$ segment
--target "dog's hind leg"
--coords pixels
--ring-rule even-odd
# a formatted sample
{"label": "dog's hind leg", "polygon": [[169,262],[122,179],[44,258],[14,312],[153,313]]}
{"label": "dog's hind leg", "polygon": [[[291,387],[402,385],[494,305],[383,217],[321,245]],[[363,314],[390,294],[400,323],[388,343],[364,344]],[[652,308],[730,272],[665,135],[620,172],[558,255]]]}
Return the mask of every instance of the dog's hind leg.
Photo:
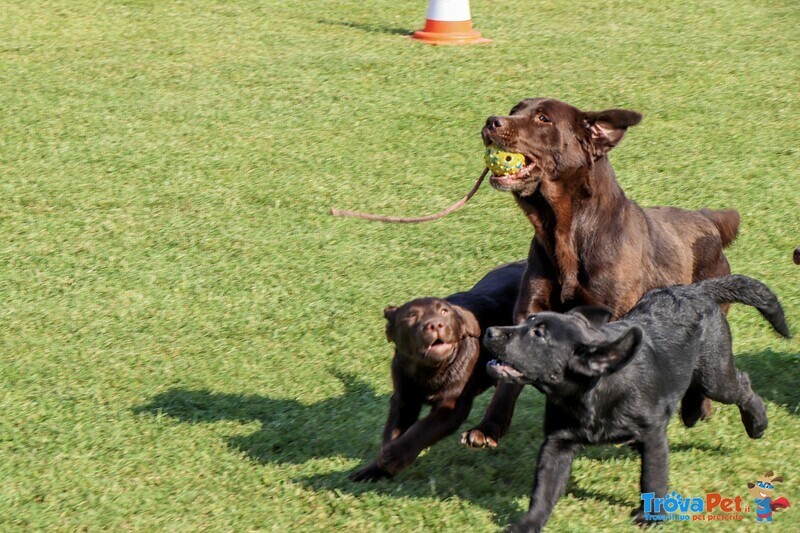
{"label": "dog's hind leg", "polygon": [[761,438],[768,425],[768,420],[765,406],[761,397],[752,390],[751,384],[748,374],[737,369],[734,364],[730,344],[726,342],[724,356],[715,361],[716,366],[707,364],[701,376],[701,391],[710,399],[726,404],[735,404],[739,409],[742,421],[749,437],[754,438]]}
{"label": "dog's hind leg", "polygon": [[[710,239],[701,239],[693,246],[695,254],[695,268],[693,275],[692,282],[700,281],[704,279],[720,277],[731,274],[731,270],[730,265],[722,250],[722,247],[718,245],[715,238]],[[700,419],[707,421],[713,417],[713,404],[709,398],[702,398],[700,407],[701,411]],[[731,304],[724,303],[719,306],[726,316]],[[734,213],[735,219],[731,221],[734,228],[738,228],[738,213]],[[735,236],[737,229],[733,229],[729,238],[732,240]],[[705,249],[701,257],[699,250]],[[683,408],[681,412],[683,418]],[[691,427],[687,423],[687,427]]]}
{"label": "dog's hind leg", "polygon": [[758,438],[762,437],[768,425],[768,419],[765,406],[761,397],[752,390],[749,377],[747,373],[736,370],[741,389],[746,392],[737,404],[739,408],[742,421],[748,434],[752,438]]}
{"label": "dog's hind leg", "polygon": [[765,406],[761,397],[752,390],[750,380],[747,373],[740,371],[730,364],[730,372],[726,372],[724,379],[715,379],[713,388],[705,390],[705,394],[713,400],[728,404],[736,404],[739,409],[742,421],[749,437],[754,438],[761,438],[768,425],[768,420]]}

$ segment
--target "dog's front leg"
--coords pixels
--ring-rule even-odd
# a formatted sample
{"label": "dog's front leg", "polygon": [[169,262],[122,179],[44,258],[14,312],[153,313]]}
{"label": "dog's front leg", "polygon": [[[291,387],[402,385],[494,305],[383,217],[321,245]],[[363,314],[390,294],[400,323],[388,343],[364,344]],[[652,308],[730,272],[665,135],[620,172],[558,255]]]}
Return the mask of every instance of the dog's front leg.
{"label": "dog's front leg", "polygon": [[578,274],[579,268],[579,262],[577,246],[574,228],[571,222],[571,212],[568,212],[566,218],[557,218],[555,237],[555,247],[558,264],[559,274],[559,280],[561,284],[561,290],[560,299],[563,304],[574,299],[579,288]]}
{"label": "dog's front leg", "polygon": [[[642,494],[652,494],[652,498],[664,498],[667,492],[668,474],[669,448],[666,433],[666,428],[660,428],[650,432],[637,445],[641,455],[642,464],[640,481]],[[664,510],[650,509],[647,513],[644,504],[634,513],[634,521],[641,526],[654,521],[647,518],[646,514],[662,514]]]}
{"label": "dog's front leg", "polygon": [[[403,393],[401,389],[394,392],[390,399],[390,407],[382,438],[382,449],[405,433],[418,420],[422,404],[420,399]],[[350,474],[350,479],[356,481],[374,481],[389,477],[393,474],[380,466],[378,459],[370,464]]]}
{"label": "dog's front leg", "polygon": [[558,280],[561,286],[560,299],[561,303],[565,303],[575,298],[579,288],[578,274],[579,270],[579,254],[575,231],[577,224],[573,223],[575,207],[572,203],[578,201],[573,193],[566,191],[561,187],[551,187],[544,184],[542,188],[543,195],[548,201],[555,217],[554,240],[555,258],[558,274]]}
{"label": "dog's front leg", "polygon": [[528,264],[522,278],[514,312],[513,320],[515,324],[522,324],[532,314],[542,311],[551,310],[555,285],[559,275],[556,267],[552,264],[544,247],[535,237],[527,259]]}
{"label": "dog's front leg", "polygon": [[418,420],[422,405],[421,401],[417,398],[410,398],[397,390],[391,397],[389,414],[384,428],[382,440],[382,445],[386,445],[389,442],[397,438],[401,435]]}
{"label": "dog's front leg", "polygon": [[403,433],[382,446],[377,460],[363,469],[351,474],[350,479],[357,481],[375,481],[379,479],[391,477],[413,462],[423,450],[456,431],[468,416],[472,405],[473,397],[465,394],[456,400],[447,401],[434,407],[429,415],[416,421]]}
{"label": "dog's front leg", "polygon": [[564,493],[570,474],[571,466],[578,444],[572,441],[547,436],[540,450],[538,458],[536,475],[531,495],[529,510],[519,523],[509,528],[510,532],[538,532],[544,527],[557,501]]}
{"label": "dog's front leg", "polygon": [[[549,309],[556,274],[541,243],[534,238],[528,258],[528,264],[522,279],[513,318],[515,324],[524,323],[529,315]],[[508,429],[512,420],[515,404],[524,387],[522,384],[499,382],[481,423],[462,434],[461,443],[472,448],[495,448]]]}
{"label": "dog's front leg", "polygon": [[413,462],[424,449],[434,444],[443,438],[455,432],[468,416],[472,405],[473,398],[469,394],[465,394],[456,400],[445,401],[433,407],[429,415],[417,421],[403,434],[382,447],[377,463],[384,470],[393,475]]}

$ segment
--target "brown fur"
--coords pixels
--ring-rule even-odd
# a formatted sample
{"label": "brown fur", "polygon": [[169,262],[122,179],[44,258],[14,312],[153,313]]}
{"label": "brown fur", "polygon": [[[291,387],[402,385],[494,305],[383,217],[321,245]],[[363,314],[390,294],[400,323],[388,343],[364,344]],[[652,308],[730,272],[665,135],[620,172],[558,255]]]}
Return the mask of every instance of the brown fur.
{"label": "brown fur", "polygon": [[[730,274],[730,268],[722,249],[736,238],[740,215],[734,210],[717,211],[706,209],[694,211],[670,207],[642,208],[626,196],[618,183],[607,153],[623,139],[628,127],[640,123],[641,115],[633,111],[614,109],[597,112],[585,112],[558,100],[538,98],[522,101],[513,108],[509,116],[489,117],[482,133],[485,144],[495,143],[507,151],[522,153],[534,167],[526,177],[492,177],[492,185],[497,189],[511,192],[535,231],[515,313],[516,322],[523,322],[528,315],[545,310],[566,311],[578,305],[591,304],[609,306],[615,320],[632,308],[642,295],[651,289]],[[506,431],[520,386],[502,384],[497,390],[483,423],[464,435],[465,444],[480,447],[495,441]]]}
{"label": "brown fur", "polygon": [[[398,307],[391,306],[384,309],[387,339],[396,345],[391,370],[394,391],[391,398],[388,418],[383,431],[382,446],[377,460],[352,474],[351,479],[358,481],[370,481],[392,476],[413,462],[423,450],[456,431],[469,414],[474,398],[494,384],[485,369],[491,355],[480,347],[481,332],[491,326],[512,324],[514,307],[526,262],[522,261],[502,266],[491,271],[470,290],[445,298],[418,298]],[[432,406],[428,416],[419,418],[423,404]]]}

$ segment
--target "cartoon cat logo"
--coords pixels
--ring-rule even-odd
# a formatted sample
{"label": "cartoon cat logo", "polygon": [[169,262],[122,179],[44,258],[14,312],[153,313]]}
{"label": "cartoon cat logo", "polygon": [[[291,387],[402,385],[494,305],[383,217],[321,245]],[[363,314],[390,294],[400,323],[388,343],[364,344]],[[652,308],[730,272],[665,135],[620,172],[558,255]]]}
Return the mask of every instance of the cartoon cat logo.
{"label": "cartoon cat logo", "polygon": [[774,491],[776,482],[783,482],[783,478],[779,476],[775,476],[773,471],[769,471],[762,476],[759,476],[754,483],[747,483],[747,486],[757,505],[756,514],[756,522],[772,522],[772,512],[790,507],[789,501],[783,496],[773,500]]}

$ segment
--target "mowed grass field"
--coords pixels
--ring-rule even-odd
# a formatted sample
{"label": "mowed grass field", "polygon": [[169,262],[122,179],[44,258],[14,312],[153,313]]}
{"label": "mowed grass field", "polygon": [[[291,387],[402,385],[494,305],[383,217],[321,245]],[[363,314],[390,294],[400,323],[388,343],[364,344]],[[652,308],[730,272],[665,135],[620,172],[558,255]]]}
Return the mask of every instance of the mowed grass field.
{"label": "mowed grass field", "polygon": [[[800,10],[793,0],[713,0],[701,2],[472,0],[474,22],[493,44],[454,48],[424,46],[403,36],[424,23],[425,1],[27,1],[5,0],[0,25],[0,333],[2,340],[0,407],[0,530],[58,530],[495,531],[517,520],[526,507],[541,433],[542,398],[532,387],[522,395],[511,431],[496,451],[469,451],[449,436],[391,482],[363,485],[348,482],[347,473],[376,455],[388,404],[390,348],[383,334],[382,307],[425,295],[444,295],[467,288],[495,265],[525,257],[533,231],[509,196],[485,186],[467,207],[446,219],[422,225],[385,225],[328,216],[330,206],[404,215],[435,211],[463,195],[482,169],[481,126],[489,114],[504,114],[522,97],[553,96],[587,109],[630,107],[645,115],[611,157],[624,190],[640,204],[739,209],[743,219],[739,238],[727,253],[734,271],[765,280],[781,298],[793,331],[800,333],[800,268],[791,263],[791,252],[800,242]],[[730,312],[737,361],[769,404],[770,427],[763,440],[748,440],[735,407],[717,405],[715,418],[690,430],[672,422],[670,487],[688,497],[716,492],[752,503],[745,484],[770,468],[787,479],[776,490],[794,505],[776,516],[771,531],[800,531],[800,340],[782,341],[753,309],[738,306]],[[575,462],[569,489],[551,517],[550,531],[615,531],[629,529],[627,514],[638,504],[639,458],[624,447],[587,448]],[[755,527],[752,511],[739,523],[668,524],[668,529],[749,530]],[[477,404],[468,424],[481,420],[488,393]]]}

